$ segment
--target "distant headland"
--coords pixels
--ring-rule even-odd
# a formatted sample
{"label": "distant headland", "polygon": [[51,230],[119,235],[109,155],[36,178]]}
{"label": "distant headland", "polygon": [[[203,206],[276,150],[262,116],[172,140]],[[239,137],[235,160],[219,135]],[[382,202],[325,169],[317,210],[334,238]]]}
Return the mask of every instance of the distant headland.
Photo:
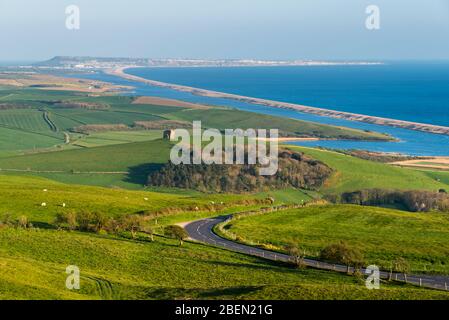
{"label": "distant headland", "polygon": [[324,66],[347,65],[378,65],[384,63],[378,62],[350,61],[331,61],[309,60],[271,60],[249,59],[174,59],[128,58],[89,57],[65,56],[57,56],[49,60],[33,64],[33,67],[42,68],[73,69],[105,69],[118,68],[127,66],[142,67],[233,67],[288,66]]}

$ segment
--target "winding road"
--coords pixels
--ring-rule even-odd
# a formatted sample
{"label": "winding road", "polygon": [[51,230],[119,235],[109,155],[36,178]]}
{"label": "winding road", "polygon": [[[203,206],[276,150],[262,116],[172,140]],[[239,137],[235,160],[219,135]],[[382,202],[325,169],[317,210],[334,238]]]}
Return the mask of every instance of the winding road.
{"label": "winding road", "polygon": [[[203,219],[185,224],[184,227],[192,240],[248,255],[255,256],[273,261],[290,262],[294,262],[294,257],[288,255],[251,246],[238,243],[218,236],[213,230],[215,226],[232,217],[230,216],[222,216],[220,217]],[[392,279],[403,282],[406,280],[407,283],[424,287],[442,290],[449,290],[449,276],[427,275],[407,275],[406,279],[403,274],[396,273],[392,273]],[[304,262],[307,267],[343,273],[347,273],[347,266],[338,264],[332,264],[310,259],[305,259]],[[388,279],[390,276],[390,272],[380,271],[380,279]],[[350,268],[350,272],[354,272],[354,268]],[[365,273],[366,269],[362,269],[362,273]]]}

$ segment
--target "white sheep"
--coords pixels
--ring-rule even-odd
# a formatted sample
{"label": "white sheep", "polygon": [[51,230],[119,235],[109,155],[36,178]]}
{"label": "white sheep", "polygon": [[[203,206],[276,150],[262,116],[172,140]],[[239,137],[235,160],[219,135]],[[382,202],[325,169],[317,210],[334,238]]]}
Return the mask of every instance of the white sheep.
{"label": "white sheep", "polygon": [[41,205],[42,207],[46,207],[47,205],[44,201]]}

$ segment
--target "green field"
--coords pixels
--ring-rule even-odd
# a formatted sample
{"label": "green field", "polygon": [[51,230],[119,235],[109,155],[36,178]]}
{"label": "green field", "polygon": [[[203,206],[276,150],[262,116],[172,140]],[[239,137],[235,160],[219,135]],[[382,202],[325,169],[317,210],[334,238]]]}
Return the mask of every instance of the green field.
{"label": "green field", "polygon": [[342,205],[334,206],[312,206],[304,208],[286,211],[246,217],[233,221],[229,226],[231,232],[250,242],[271,244],[279,248],[294,242],[305,248],[309,256],[318,258],[320,250],[330,244],[337,243],[342,240],[355,247],[359,248],[364,254],[367,265],[375,264],[389,271],[392,261],[399,257],[403,257],[410,263],[413,273],[438,273],[449,274],[449,213],[413,213],[383,208]]}
{"label": "green field", "polygon": [[163,135],[162,130],[135,130],[131,131],[120,131],[98,132],[91,133],[88,135],[82,135],[71,144],[85,148],[90,148],[109,145],[122,144],[136,142],[140,142],[160,139]]}
{"label": "green field", "polygon": [[[383,284],[381,290],[370,291],[366,289],[363,282],[353,277],[309,269],[301,270],[198,244],[187,243],[184,247],[177,246],[176,241],[157,236],[154,244],[143,237],[137,240],[87,233],[60,231],[54,229],[53,222],[56,213],[62,210],[81,210],[100,211],[112,215],[134,213],[143,210],[152,211],[164,208],[178,208],[207,205],[212,201],[224,201],[227,205],[226,213],[242,209],[238,202],[249,197],[231,195],[175,194],[129,191],[61,184],[40,178],[0,176],[0,212],[9,213],[14,217],[25,215],[33,222],[34,229],[24,230],[7,227],[0,228],[0,299],[240,299],[438,299],[449,299],[449,294],[435,291],[400,285]],[[197,212],[175,212],[159,219],[158,226],[219,214],[201,210]],[[69,265],[77,265],[81,271],[81,290],[75,292],[65,289],[65,268]],[[45,208],[39,204],[44,201],[48,204]],[[66,202],[66,209],[60,206]]]}
{"label": "green field", "polygon": [[235,109],[230,110],[222,109],[214,109],[206,112],[203,110],[190,110],[181,112],[173,113],[172,116],[179,120],[194,121],[202,121],[203,127],[222,129],[232,129],[239,128],[244,129],[251,128],[258,129],[271,128],[278,129],[286,135],[290,136],[295,135],[303,135],[327,138],[372,139],[388,139],[390,138],[380,133],[368,132],[348,128],[324,125],[316,123],[286,118],[277,117],[255,113],[242,111]]}
{"label": "green field", "polygon": [[[367,290],[363,282],[352,277],[309,269],[299,270],[253,258],[201,245],[187,243],[181,248],[173,241],[158,237],[154,243],[70,232],[45,230],[31,231],[4,229],[0,231],[0,263],[2,270],[0,277],[0,299],[352,299],[449,299],[449,293],[435,291],[400,285],[383,284],[380,290]],[[81,281],[79,291],[70,291],[65,288],[66,268],[69,264],[80,267]]]}
{"label": "green field", "polygon": [[21,129],[9,128],[0,126],[0,157],[4,157],[16,155],[23,152],[25,150],[31,151],[46,148],[52,147],[60,144],[64,141],[62,136],[58,138],[50,134],[29,132]]}
{"label": "green field", "polygon": [[[19,137],[20,141],[27,139],[30,140],[29,144],[22,142],[17,145],[9,143],[0,143],[0,155],[8,155],[12,152],[19,154],[37,149],[45,149],[64,144],[64,133],[80,125],[109,124],[123,124],[131,126],[137,121],[149,121],[167,119],[171,120],[176,119],[189,121],[196,120],[202,120],[204,127],[227,128],[277,128],[286,133],[296,135],[308,135],[328,137],[343,137],[357,139],[388,139],[389,137],[380,134],[295,120],[263,115],[220,107],[203,110],[190,110],[185,108],[138,104],[132,104],[133,98],[122,96],[104,96],[92,97],[84,93],[79,93],[59,91],[47,91],[32,89],[16,89],[12,90],[1,90],[0,95],[0,103],[19,106],[16,108],[0,109],[0,128],[7,128],[19,130],[18,134],[23,132],[34,135],[30,137]],[[82,102],[105,106],[104,109],[73,108],[61,106],[61,101],[78,103]],[[56,128],[56,133],[43,118],[44,110]],[[54,140],[44,142],[38,135],[54,136]],[[100,144],[92,144],[87,147],[97,146]],[[132,142],[142,140],[138,138]],[[18,108],[24,106],[28,108]],[[31,143],[36,140],[35,144]]]}
{"label": "green field", "polygon": [[[222,107],[199,110],[165,106],[132,104],[133,98],[122,96],[89,96],[85,93],[3,88],[0,92],[0,103],[26,105],[28,109],[0,108],[0,218],[9,215],[15,219],[25,215],[35,227],[27,230],[0,225],[0,299],[314,299],[449,299],[448,293],[383,282],[381,290],[367,290],[363,282],[355,277],[310,269],[299,270],[291,267],[199,244],[187,243],[182,248],[174,241],[160,235],[164,226],[214,216],[254,210],[269,205],[256,200],[274,197],[275,205],[303,203],[330,194],[369,188],[449,190],[449,173],[401,168],[318,149],[291,147],[327,164],[334,170],[333,175],[319,191],[311,191],[290,189],[265,191],[257,194],[205,194],[197,191],[169,188],[145,187],[148,174],[168,161],[172,142],[161,139],[163,130],[142,130],[132,127],[135,121],[171,120],[202,121],[203,128],[279,128],[283,134],[356,139],[378,139],[389,138],[380,134],[240,111]],[[343,240],[361,249],[369,262],[387,268],[395,257],[405,257],[411,264],[414,272],[433,272],[449,274],[449,215],[445,213],[416,214],[383,208],[344,206],[312,206],[301,209],[253,216],[232,222],[230,231],[251,242],[267,243],[279,248],[290,242],[300,243],[313,258],[326,245]],[[137,240],[112,235],[56,230],[54,220],[59,212],[99,212],[111,218],[131,214],[144,214],[149,218],[144,221],[158,233],[155,242],[149,242],[142,233]],[[65,289],[65,268],[69,265],[80,266],[82,279],[81,290],[76,292]],[[130,130],[78,133],[70,130],[84,124],[126,124]],[[83,107],[61,107],[61,101],[92,103]],[[65,140],[69,131],[70,141]]]}
{"label": "green field", "polygon": [[448,180],[449,175],[446,173],[438,173],[430,171],[421,171],[412,169],[396,167],[386,164],[365,160],[331,151],[310,148],[289,146],[293,150],[304,152],[312,157],[325,163],[335,170],[333,176],[326,182],[321,191],[324,193],[339,193],[363,189],[376,188],[380,188],[410,190],[430,190],[437,191],[441,188],[448,188],[449,185]]}
{"label": "green field", "polygon": [[[209,195],[188,193],[182,194],[173,194],[150,191],[135,191],[119,189],[72,185],[63,184],[42,178],[24,176],[20,177],[0,175],[0,215],[8,213],[15,217],[26,215],[32,222],[41,223],[52,223],[57,213],[66,210],[80,211],[87,210],[93,212],[97,211],[113,216],[136,213],[144,211],[149,212],[155,212],[165,208],[179,208],[180,212],[192,210],[191,208],[197,206],[201,209],[212,201],[217,203],[224,202],[227,208],[234,207],[240,209],[240,205],[233,204],[250,198],[246,196],[234,195]],[[203,215],[218,214],[218,213],[201,212]],[[64,202],[67,208],[61,207]],[[46,203],[45,208],[40,205]]]}

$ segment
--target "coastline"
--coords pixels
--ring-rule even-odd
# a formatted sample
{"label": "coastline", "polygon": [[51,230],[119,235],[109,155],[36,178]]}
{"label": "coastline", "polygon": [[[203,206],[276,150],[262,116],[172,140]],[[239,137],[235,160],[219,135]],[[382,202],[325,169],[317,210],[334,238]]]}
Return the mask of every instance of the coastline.
{"label": "coastline", "polygon": [[238,95],[215,91],[174,84],[147,79],[125,73],[125,69],[134,68],[138,66],[126,66],[118,68],[103,71],[107,74],[121,77],[125,79],[145,83],[154,86],[166,88],[178,91],[190,93],[195,95],[216,98],[222,98],[234,100],[247,103],[283,109],[288,109],[321,116],[361,122],[378,125],[387,126],[405,129],[449,136],[449,127],[420,123],[394,119],[378,117],[339,111],[296,104],[257,98]]}

